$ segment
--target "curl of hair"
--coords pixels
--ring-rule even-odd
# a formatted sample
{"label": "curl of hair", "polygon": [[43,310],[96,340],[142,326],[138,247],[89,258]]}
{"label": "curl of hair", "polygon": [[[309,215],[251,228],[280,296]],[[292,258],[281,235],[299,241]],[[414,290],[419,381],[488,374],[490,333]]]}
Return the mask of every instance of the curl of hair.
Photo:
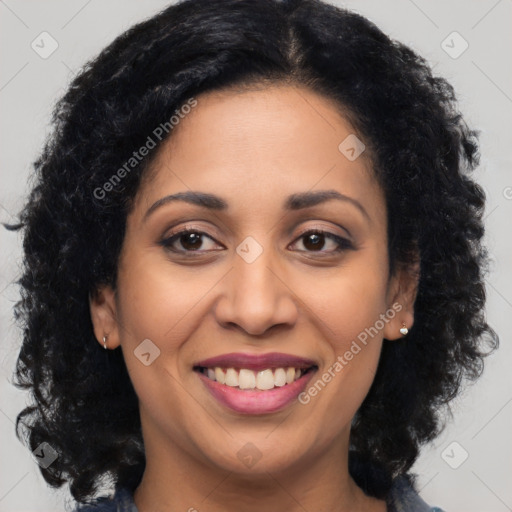
{"label": "curl of hair", "polygon": [[180,2],[126,31],[83,69],[53,110],[54,130],[34,166],[36,182],[19,219],[24,232],[24,267],[20,280],[21,298],[14,309],[24,335],[15,373],[17,387],[30,390],[34,402],[17,416],[16,434],[23,425],[31,451],[45,441],[57,451],[58,458],[40,473],[55,488],[69,481],[72,497],[85,504],[98,490],[99,477],[111,477],[117,487],[136,488],[144,471],[145,459],[137,399],[120,349],[105,352],[94,338],[88,300],[100,284],[116,285],[117,262],[123,240],[126,218],[154,151],[100,199],[95,194],[134,153],[160,123],[165,123],[187,99],[221,88],[280,83],[309,88],[334,100],[368,146],[375,174],[387,197],[390,270],[420,262],[419,288],[415,304],[415,323],[406,339],[384,343],[375,381],[354,419],[351,433],[350,473],[367,494],[384,497],[394,477],[407,472],[418,456],[420,447],[435,438],[443,428],[443,410],[460,391],[463,379],[475,380],[482,372],[484,356],[497,346],[499,340],[484,319],[486,252],[482,244],[484,192],[468,175],[478,164],[477,134],[463,123],[453,89],[444,79],[433,76],[425,60],[400,43],[391,40],[363,16],[313,0],[292,1],[262,0],[197,0]]}

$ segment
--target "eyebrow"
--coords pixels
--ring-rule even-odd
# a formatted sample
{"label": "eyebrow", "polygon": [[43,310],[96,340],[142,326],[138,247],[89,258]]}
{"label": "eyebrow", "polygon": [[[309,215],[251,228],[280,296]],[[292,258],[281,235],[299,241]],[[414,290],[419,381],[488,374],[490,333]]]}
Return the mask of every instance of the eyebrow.
{"label": "eyebrow", "polygon": [[144,220],[156,210],[164,205],[177,201],[181,201],[202,207],[213,210],[225,210],[228,206],[226,202],[219,197],[212,194],[193,191],[188,191],[186,192],[181,192],[163,197],[155,202],[147,211],[144,216]]}
{"label": "eyebrow", "polygon": [[[340,193],[334,190],[322,190],[320,191],[311,191],[293,194],[287,197],[284,206],[285,210],[293,211],[312,207],[326,202],[332,200],[336,200],[350,203],[354,206],[370,221],[369,215],[360,202],[355,199]],[[212,210],[220,211],[228,209],[228,203],[223,199],[218,196],[207,193],[195,191],[187,191],[166,196],[156,201],[147,211],[144,216],[144,221],[157,209],[167,204],[177,201],[181,201]]]}
{"label": "eyebrow", "polygon": [[322,190],[319,191],[299,193],[290,195],[286,200],[284,208],[287,210],[298,210],[318,205],[331,200],[336,200],[350,203],[354,206],[369,220],[371,220],[369,214],[359,201],[353,198],[340,193],[334,190]]}

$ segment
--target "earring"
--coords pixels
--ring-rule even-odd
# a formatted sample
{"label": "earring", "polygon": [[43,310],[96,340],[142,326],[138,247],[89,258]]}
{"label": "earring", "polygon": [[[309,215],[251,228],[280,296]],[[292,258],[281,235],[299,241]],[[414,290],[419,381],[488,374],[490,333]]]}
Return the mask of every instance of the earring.
{"label": "earring", "polygon": [[106,342],[108,337],[109,336],[105,335],[103,337],[103,345],[105,350],[107,349]]}
{"label": "earring", "polygon": [[401,334],[405,336],[406,335],[408,334],[408,328],[407,328],[405,323],[403,321],[402,323],[402,327],[399,329]]}

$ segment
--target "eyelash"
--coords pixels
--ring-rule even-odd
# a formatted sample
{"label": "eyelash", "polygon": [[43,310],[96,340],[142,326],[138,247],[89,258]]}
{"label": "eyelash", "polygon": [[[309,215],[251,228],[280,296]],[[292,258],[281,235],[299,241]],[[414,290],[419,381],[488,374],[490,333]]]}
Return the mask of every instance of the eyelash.
{"label": "eyelash", "polygon": [[[299,234],[292,244],[303,238],[307,235],[315,234],[322,235],[336,242],[338,246],[334,251],[316,251],[300,250],[299,252],[313,253],[328,255],[337,254],[348,249],[353,249],[354,247],[352,243],[347,239],[321,229],[311,229],[311,228]],[[189,234],[195,234],[209,238],[217,243],[215,239],[206,233],[196,229],[189,228],[171,234],[171,235],[160,242],[160,244],[168,250],[177,253],[185,254],[188,257],[193,257],[212,251],[192,250],[184,250],[173,248],[172,246],[181,236]]]}

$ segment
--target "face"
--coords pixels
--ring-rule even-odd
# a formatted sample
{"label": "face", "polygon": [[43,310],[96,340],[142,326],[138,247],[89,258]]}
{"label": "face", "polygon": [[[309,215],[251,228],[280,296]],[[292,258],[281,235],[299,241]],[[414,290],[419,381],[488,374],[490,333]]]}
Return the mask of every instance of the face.
{"label": "face", "polygon": [[160,150],[128,216],[126,234],[120,258],[117,288],[104,287],[90,305],[97,339],[107,334],[110,350],[120,345],[138,398],[147,453],[179,453],[208,467],[253,474],[309,465],[327,452],[337,459],[346,457],[351,420],[367,394],[374,377],[382,345],[400,337],[402,322],[412,326],[412,283],[405,272],[388,273],[385,196],[374,177],[367,151],[354,160],[352,152],[338,148],[355,131],[331,101],[304,88],[278,86],[237,92],[229,90],[202,95]]}

